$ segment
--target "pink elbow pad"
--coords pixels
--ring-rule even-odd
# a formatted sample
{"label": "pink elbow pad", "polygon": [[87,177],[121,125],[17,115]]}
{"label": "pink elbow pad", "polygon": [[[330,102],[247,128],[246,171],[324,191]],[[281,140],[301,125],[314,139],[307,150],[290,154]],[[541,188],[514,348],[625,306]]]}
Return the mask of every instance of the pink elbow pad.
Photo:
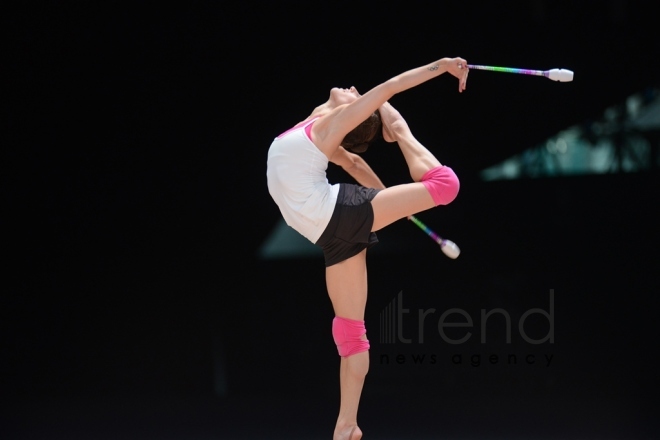
{"label": "pink elbow pad", "polygon": [[427,171],[424,175],[421,180],[424,185],[431,195],[436,206],[449,204],[455,199],[459,191],[460,185],[458,178],[451,168],[444,166],[440,166]]}

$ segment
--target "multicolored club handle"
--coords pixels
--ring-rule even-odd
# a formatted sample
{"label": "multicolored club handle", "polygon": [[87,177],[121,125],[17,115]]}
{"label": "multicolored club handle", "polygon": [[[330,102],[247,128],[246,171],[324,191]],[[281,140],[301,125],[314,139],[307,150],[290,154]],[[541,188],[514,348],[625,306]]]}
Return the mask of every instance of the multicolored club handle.
{"label": "multicolored club handle", "polygon": [[443,238],[439,236],[422,222],[414,216],[411,215],[407,218],[410,220],[426,233],[426,234],[440,245],[442,251],[449,257],[453,259],[457,258],[460,254],[460,250],[457,245],[453,242],[449,240]]}
{"label": "multicolored club handle", "polygon": [[569,82],[573,80],[574,72],[566,69],[554,69],[542,71],[543,70],[535,70],[515,68],[501,67],[479,65],[467,64],[469,69],[511,73],[539,76],[545,77],[555,81],[564,82]]}

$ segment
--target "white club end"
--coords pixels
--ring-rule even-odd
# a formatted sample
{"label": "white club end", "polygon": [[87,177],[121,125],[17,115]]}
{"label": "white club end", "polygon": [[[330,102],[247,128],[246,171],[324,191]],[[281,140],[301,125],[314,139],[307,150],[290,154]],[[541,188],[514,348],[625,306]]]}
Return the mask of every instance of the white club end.
{"label": "white club end", "polygon": [[460,250],[457,245],[453,242],[449,240],[443,240],[442,244],[441,245],[441,250],[449,257],[453,259],[455,259],[459,256],[460,252]]}
{"label": "white club end", "polygon": [[554,81],[567,82],[572,81],[574,76],[574,72],[566,69],[553,69],[548,71],[548,78]]}

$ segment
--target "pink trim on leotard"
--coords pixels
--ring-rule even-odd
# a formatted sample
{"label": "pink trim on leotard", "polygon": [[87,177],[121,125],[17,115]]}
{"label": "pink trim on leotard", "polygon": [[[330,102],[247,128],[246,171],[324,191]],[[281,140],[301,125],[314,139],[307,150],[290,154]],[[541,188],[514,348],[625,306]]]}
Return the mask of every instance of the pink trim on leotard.
{"label": "pink trim on leotard", "polygon": [[313,118],[315,119],[311,120],[309,124],[305,126],[305,132],[307,136],[310,140],[311,142],[311,130],[313,122],[319,118]]}
{"label": "pink trim on leotard", "polygon": [[311,140],[311,126],[313,122],[317,120],[320,116],[307,121],[303,122],[302,122],[280,134],[277,138],[280,138],[284,136],[290,132],[295,130],[303,126],[305,126],[305,132],[310,140]]}

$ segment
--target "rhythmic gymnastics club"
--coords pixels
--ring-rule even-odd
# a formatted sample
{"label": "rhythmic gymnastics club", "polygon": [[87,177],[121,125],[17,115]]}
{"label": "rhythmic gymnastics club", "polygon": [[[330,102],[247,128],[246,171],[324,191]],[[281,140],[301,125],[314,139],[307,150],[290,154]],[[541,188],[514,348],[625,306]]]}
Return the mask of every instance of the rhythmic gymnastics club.
{"label": "rhythmic gymnastics club", "polygon": [[410,215],[408,218],[427,234],[432,239],[439,244],[442,251],[450,258],[455,259],[459,256],[460,250],[456,244],[448,239],[444,239],[439,236],[422,222],[414,216]]}
{"label": "rhythmic gymnastics club", "polygon": [[[574,72],[566,69],[556,69],[558,68],[543,71],[541,70],[534,70],[514,68],[500,67],[477,65],[467,64],[469,69],[494,71],[538,76],[543,76],[550,79],[550,80],[562,82],[571,82],[574,76]],[[463,68],[463,66],[459,64],[459,68]]]}

